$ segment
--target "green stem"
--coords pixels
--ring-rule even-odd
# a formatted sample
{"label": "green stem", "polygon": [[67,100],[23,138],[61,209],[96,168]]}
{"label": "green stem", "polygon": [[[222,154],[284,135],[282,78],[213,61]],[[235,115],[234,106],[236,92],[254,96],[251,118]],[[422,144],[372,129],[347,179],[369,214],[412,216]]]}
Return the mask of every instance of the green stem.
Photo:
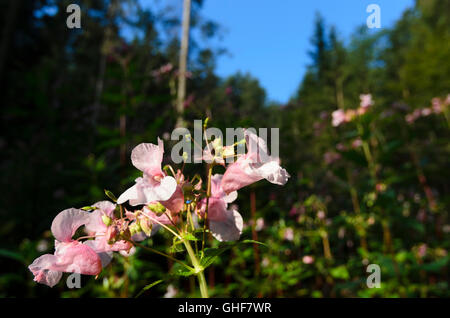
{"label": "green stem", "polygon": [[376,183],[376,174],[375,163],[372,156],[368,142],[363,139],[363,129],[360,123],[357,123],[357,128],[359,133],[361,137],[364,154],[368,163],[369,171],[372,177],[375,181]]}
{"label": "green stem", "polygon": [[205,277],[204,274],[204,269],[200,264],[189,242],[190,241],[183,240],[183,242],[185,246],[192,263],[195,272],[199,282],[200,290],[202,298],[209,298],[208,294],[208,290]]}
{"label": "green stem", "polygon": [[149,251],[160,255],[165,257],[185,267],[190,270],[194,270],[195,269],[187,265],[181,261],[169,255],[159,251],[150,247],[145,246],[139,243],[135,242],[131,240],[126,240],[129,242],[133,244],[134,245]]}
{"label": "green stem", "polygon": [[206,229],[208,212],[209,204],[209,199],[211,195],[211,182],[212,174],[213,164],[210,164],[208,167],[208,179],[207,186],[206,201],[206,205],[204,219],[203,230],[202,249],[202,256],[203,256],[206,238]]}

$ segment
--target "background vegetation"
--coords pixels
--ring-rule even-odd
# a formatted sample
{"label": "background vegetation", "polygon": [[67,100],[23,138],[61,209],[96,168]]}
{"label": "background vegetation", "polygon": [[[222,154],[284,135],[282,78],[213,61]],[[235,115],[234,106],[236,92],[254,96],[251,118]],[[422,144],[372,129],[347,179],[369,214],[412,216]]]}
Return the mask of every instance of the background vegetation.
{"label": "background vegetation", "polygon": [[[279,127],[282,164],[292,176],[284,188],[261,182],[241,191],[238,200],[239,210],[248,224],[242,236],[267,243],[269,247],[240,245],[223,254],[222,259],[207,270],[211,296],[317,297],[448,297],[449,198],[449,118],[447,98],[450,86],[450,2],[445,0],[418,0],[413,8],[408,9],[392,28],[373,33],[363,26],[349,39],[340,39],[338,27],[330,26],[318,15],[311,41],[311,62],[296,94],[286,106],[267,102],[264,90],[250,74],[236,74],[226,79],[215,75],[215,61],[224,48],[204,47],[202,39],[217,36],[221,26],[201,16],[202,0],[193,1],[187,94],[184,117],[188,127],[192,128],[193,120],[209,117],[214,127]],[[117,256],[98,278],[83,277],[81,290],[69,290],[63,282],[51,289],[35,283],[27,267],[38,255],[51,251],[53,240],[49,227],[54,216],[66,207],[81,207],[105,199],[103,189],[107,188],[118,194],[129,186],[139,172],[130,165],[129,152],[139,142],[155,142],[158,135],[165,139],[166,151],[171,145],[168,137],[175,126],[175,75],[178,62],[180,17],[169,10],[160,14],[141,6],[137,0],[82,0],[82,29],[68,31],[65,27],[67,6],[72,0],[0,1],[2,34],[0,45],[1,135],[0,140],[1,171],[0,221],[0,296],[134,297],[145,285],[160,279],[165,281],[144,293],[141,297],[198,296],[192,279],[172,276],[172,264],[143,250],[128,258]],[[337,109],[356,109],[362,93],[371,93],[375,103],[366,114],[336,128],[331,125],[331,112]],[[381,265],[381,289],[366,288],[366,266],[373,263]],[[416,111],[415,121],[405,119],[416,110],[431,106],[433,97],[441,98],[442,113],[417,116],[426,112]],[[162,231],[147,243],[163,249],[170,237]]]}

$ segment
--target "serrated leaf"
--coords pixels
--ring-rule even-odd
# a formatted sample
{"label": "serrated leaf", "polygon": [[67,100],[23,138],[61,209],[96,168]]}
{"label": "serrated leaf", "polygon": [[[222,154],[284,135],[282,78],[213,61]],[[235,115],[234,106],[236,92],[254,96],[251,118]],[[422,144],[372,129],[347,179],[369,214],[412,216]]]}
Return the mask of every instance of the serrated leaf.
{"label": "serrated leaf", "polygon": [[193,269],[189,269],[177,263],[172,267],[172,274],[174,275],[188,277],[195,274],[195,272]]}
{"label": "serrated leaf", "polygon": [[189,241],[198,241],[198,239],[191,233],[187,233],[183,235],[183,238]]}
{"label": "serrated leaf", "polygon": [[156,281],[144,287],[135,297],[136,298],[137,298],[143,293],[149,289],[162,282],[163,282],[163,280],[159,280],[157,281]]}

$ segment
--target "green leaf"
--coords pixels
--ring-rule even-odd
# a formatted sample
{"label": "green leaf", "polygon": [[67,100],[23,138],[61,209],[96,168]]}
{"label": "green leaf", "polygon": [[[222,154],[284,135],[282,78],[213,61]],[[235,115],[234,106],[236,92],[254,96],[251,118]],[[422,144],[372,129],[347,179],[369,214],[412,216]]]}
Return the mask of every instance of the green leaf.
{"label": "green leaf", "polygon": [[205,269],[212,264],[213,264],[217,257],[233,246],[235,246],[235,244],[231,244],[233,245],[227,245],[222,247],[216,248],[208,248],[204,250],[204,254],[202,260],[201,258],[200,265]]}
{"label": "green leaf", "polygon": [[183,238],[189,241],[198,241],[198,239],[191,233],[185,233],[183,236]]}
{"label": "green leaf", "polygon": [[163,282],[163,280],[159,280],[157,281],[156,281],[144,287],[135,297],[136,298],[137,298],[143,293],[149,289],[162,282]]}
{"label": "green leaf", "polygon": [[23,256],[20,254],[16,252],[4,249],[0,249],[0,256],[3,257],[12,259],[16,260],[20,262],[24,262]]}
{"label": "green leaf", "polygon": [[108,199],[109,197],[112,201],[117,202],[117,199],[114,194],[110,191],[106,189],[104,189],[104,191],[106,195],[107,197],[108,195]]}
{"label": "green leaf", "polygon": [[172,267],[172,274],[174,275],[188,277],[192,275],[196,274],[194,270],[195,269],[189,269],[177,263]]}
{"label": "green leaf", "polygon": [[268,248],[268,245],[264,243],[254,240],[244,240],[239,243],[252,244],[258,244]]}
{"label": "green leaf", "polygon": [[349,279],[349,274],[347,268],[343,265],[330,269],[330,273],[333,278],[340,279]]}

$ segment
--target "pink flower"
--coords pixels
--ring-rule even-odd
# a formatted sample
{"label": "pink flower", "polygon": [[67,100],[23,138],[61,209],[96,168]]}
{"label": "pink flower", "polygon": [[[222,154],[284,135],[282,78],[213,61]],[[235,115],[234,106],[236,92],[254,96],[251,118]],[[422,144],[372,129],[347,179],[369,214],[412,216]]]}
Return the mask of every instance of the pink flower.
{"label": "pink flower", "polygon": [[372,99],[372,98],[371,94],[361,94],[360,97],[360,106],[363,108],[367,108],[373,105],[374,103]]}
{"label": "pink flower", "polygon": [[256,221],[255,229],[256,231],[260,231],[264,228],[265,224],[264,219],[262,218],[258,218]]}
{"label": "pink flower", "polygon": [[290,176],[287,171],[279,166],[279,158],[274,158],[268,155],[267,145],[262,138],[247,130],[245,130],[244,134],[247,146],[248,152],[242,156],[235,162],[228,166],[222,179],[221,185],[223,190],[228,194],[252,183],[265,179],[272,183],[280,185],[284,185]]}
{"label": "pink flower", "polygon": [[345,122],[345,114],[344,110],[340,109],[339,109],[332,112],[332,124],[335,128],[336,127]]}
{"label": "pink flower", "polygon": [[289,227],[285,229],[283,233],[283,237],[285,240],[292,241],[294,240],[294,232],[292,228]]}
{"label": "pink flower", "polygon": [[356,117],[357,113],[354,109],[350,109],[345,112],[345,121],[348,122],[352,121],[355,117]]}
{"label": "pink flower", "polygon": [[423,108],[421,111],[421,115],[424,116],[428,116],[432,113],[432,109],[430,108]]}
{"label": "pink flower", "polygon": [[356,110],[356,114],[358,115],[362,115],[364,114],[368,111],[368,107],[360,107]]}
{"label": "pink flower", "polygon": [[72,239],[72,237],[79,227],[89,222],[89,213],[84,211],[72,208],[63,211],[58,214],[53,221],[51,228],[52,233],[56,239],[55,244],[55,254],[45,254],[34,260],[32,264],[28,267],[33,274],[35,281],[52,287],[58,283],[62,276],[62,272],[73,272],[88,275],[97,275],[101,272],[102,264],[100,256],[88,245]]}
{"label": "pink flower", "polygon": [[173,65],[171,63],[167,63],[167,64],[161,66],[159,69],[152,71],[152,76],[159,78],[161,75],[169,73],[173,69]]}
{"label": "pink flower", "polygon": [[325,220],[325,212],[321,210],[319,212],[318,210],[317,216],[318,218],[323,220],[324,218]]}
{"label": "pink flower", "polygon": [[329,164],[333,163],[337,161],[341,158],[341,155],[339,153],[333,152],[326,152],[324,155],[324,160],[326,164]]}
{"label": "pink flower", "polygon": [[352,143],[352,148],[357,148],[362,146],[362,142],[361,137],[360,139],[359,137],[355,139]]}
{"label": "pink flower", "polygon": [[302,259],[303,263],[306,264],[312,264],[314,261],[314,257],[309,255],[305,255]]}
{"label": "pink flower", "polygon": [[424,258],[426,256],[427,250],[427,245],[425,243],[418,245],[418,255],[420,258]]}
{"label": "pink flower", "polygon": [[134,206],[141,204],[146,204],[155,201],[166,201],[170,199],[177,189],[177,182],[172,176],[166,176],[161,167],[164,152],[162,140],[158,138],[158,145],[147,143],[142,143],[135,147],[132,152],[131,157],[132,162],[135,167],[143,172],[143,177],[138,178],[134,181],[137,183],[120,195],[117,201],[118,204],[122,204],[127,201]]}
{"label": "pink flower", "polygon": [[[209,228],[215,238],[220,241],[231,241],[238,240],[242,232],[243,226],[243,221],[242,217],[236,209],[227,209],[227,204],[233,202],[237,197],[237,192],[233,191],[228,194],[222,189],[221,184],[224,176],[216,173],[211,180],[211,197],[209,198],[209,202],[207,219],[209,222]],[[206,198],[200,202],[200,207],[199,211],[200,215],[204,216],[206,209]]]}
{"label": "pink flower", "polygon": [[346,151],[347,149],[345,145],[341,143],[339,143],[336,145],[336,149],[339,151]]}
{"label": "pink flower", "polygon": [[[132,244],[128,241],[122,240],[114,241],[120,231],[119,225],[121,225],[120,220],[114,220],[114,212],[116,205],[108,201],[99,201],[92,206],[98,208],[89,214],[89,222],[85,225],[85,229],[89,235],[94,235],[96,239],[84,242],[98,253],[106,253],[101,255],[104,265],[109,262],[112,257],[111,251],[128,251],[132,248]],[[108,227],[103,220],[105,216],[114,222],[114,224]],[[109,258],[109,261],[105,261]]]}

